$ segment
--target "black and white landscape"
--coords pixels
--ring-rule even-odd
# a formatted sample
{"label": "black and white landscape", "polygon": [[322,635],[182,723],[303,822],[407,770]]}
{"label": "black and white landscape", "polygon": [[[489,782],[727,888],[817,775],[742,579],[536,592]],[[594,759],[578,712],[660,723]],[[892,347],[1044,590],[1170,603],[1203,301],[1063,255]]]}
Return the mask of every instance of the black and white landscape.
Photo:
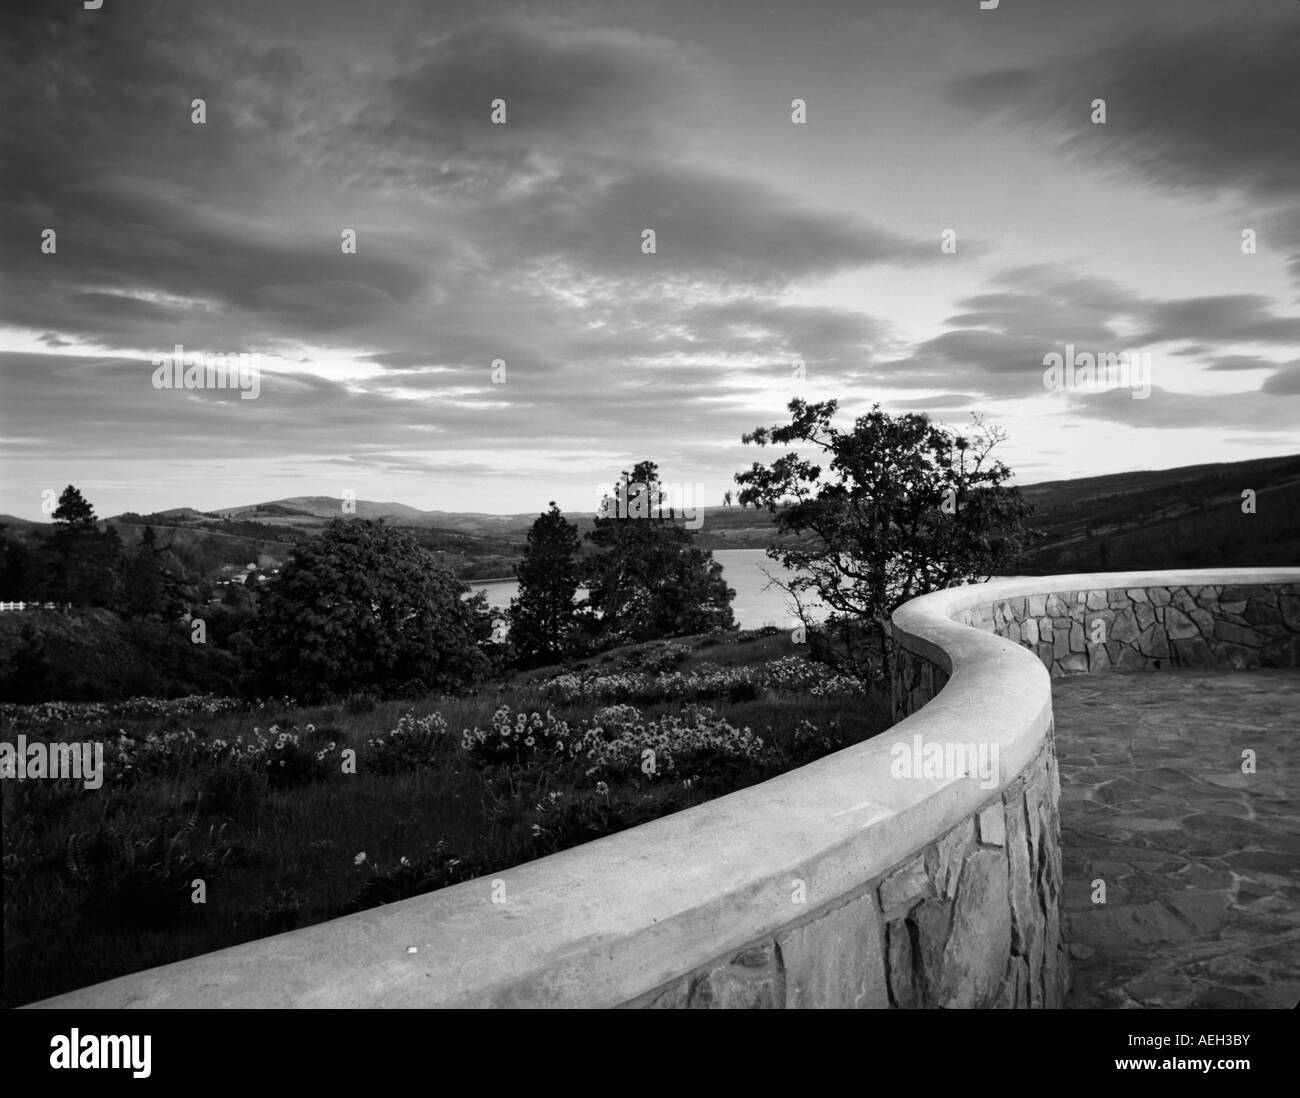
{"label": "black and white landscape", "polygon": [[[1177,788],[1191,806],[1110,834],[1116,850],[1185,826],[1187,847],[1113,874],[1133,920],[1076,936],[1074,995],[948,992],[915,933],[916,1000],[889,974],[878,1006],[1279,1007],[1300,984],[1295,856],[1282,770],[1258,787],[1206,777],[1219,748],[1212,674],[1238,676],[1244,727],[1276,730],[1299,655],[1300,427],[1300,6],[1276,2],[925,0],[523,2],[97,0],[12,6],[0,35],[0,691],[6,892],[4,1005],[15,1006],[476,881],[762,784],[886,733],[898,717],[902,659],[889,615],[919,595],[997,577],[1089,574],[1078,603],[1132,616],[1131,668],[1211,675],[1178,692],[1204,713],[1180,778],[1132,796],[1130,746],[1085,751],[1058,710],[1064,876],[1048,917],[1086,895],[1105,858],[1078,836],[1114,806]],[[796,1005],[795,978],[775,961],[770,986],[685,973],[680,1005]],[[1053,670],[1096,670],[1106,635],[1072,638],[1067,607],[1048,625],[1012,635]],[[1145,621],[1147,595],[1086,598],[1106,573],[1236,569],[1171,585],[1171,618]],[[1239,863],[1197,844],[1201,832],[1221,834]],[[1076,721],[1093,703],[1087,682],[1070,693]],[[1200,666],[1175,640],[1206,642]]]}

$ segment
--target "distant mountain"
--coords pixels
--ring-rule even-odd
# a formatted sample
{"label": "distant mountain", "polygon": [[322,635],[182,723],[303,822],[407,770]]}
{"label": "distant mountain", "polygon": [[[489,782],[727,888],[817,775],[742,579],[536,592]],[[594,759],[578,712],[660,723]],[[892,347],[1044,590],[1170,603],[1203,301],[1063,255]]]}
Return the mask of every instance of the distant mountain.
{"label": "distant mountain", "polygon": [[[1042,543],[1017,569],[1027,573],[1248,565],[1294,565],[1300,563],[1300,455],[1099,476],[1021,486],[1022,493],[1035,508],[1032,524],[1046,534]],[[330,520],[345,516],[341,497],[301,496],[205,512],[184,506],[148,515],[126,514],[105,520],[119,528],[129,546],[143,534],[144,525],[153,524],[163,543],[187,555],[187,563],[201,574],[212,574],[219,564],[285,558],[297,540],[319,534]],[[422,509],[399,503],[358,500],[348,513],[363,519],[382,519],[412,531],[418,542],[464,579],[508,577],[523,551],[527,532],[542,510],[507,515]],[[704,508],[695,543],[705,549],[766,548],[773,538],[773,517],[766,511],[736,506]],[[52,524],[0,515],[15,537],[42,537]],[[594,527],[592,513],[567,513],[583,535]],[[1256,494],[1256,514],[1242,513],[1242,492],[1248,488]]]}

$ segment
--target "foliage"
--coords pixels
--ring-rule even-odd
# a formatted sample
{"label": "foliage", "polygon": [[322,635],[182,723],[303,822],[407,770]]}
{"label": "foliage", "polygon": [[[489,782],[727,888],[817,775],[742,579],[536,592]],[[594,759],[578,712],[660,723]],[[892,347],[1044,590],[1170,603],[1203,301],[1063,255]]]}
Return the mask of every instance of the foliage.
{"label": "foliage", "polygon": [[49,658],[44,641],[36,632],[32,624],[28,622],[23,624],[19,646],[12,654],[0,675],[0,695],[12,703],[22,704],[36,702],[47,698],[58,688],[59,682],[56,668]]}
{"label": "foliage", "polygon": [[439,713],[432,713],[420,719],[409,713],[401,716],[396,726],[386,733],[369,738],[366,742],[364,765],[375,773],[396,774],[437,765],[447,754],[447,722]]}
{"label": "foliage", "polygon": [[577,557],[580,541],[576,526],[564,519],[555,503],[551,502],[549,511],[539,516],[529,531],[524,556],[515,569],[520,591],[510,606],[510,638],[522,666],[555,662],[574,650],[577,636],[575,595],[579,584]]}
{"label": "foliage", "polygon": [[734,625],[730,602],[736,593],[724,583],[721,565],[713,560],[711,552],[694,547],[691,531],[678,524],[671,508],[664,508],[665,497],[654,462],[642,461],[618,483],[587,537],[594,549],[585,562],[589,592],[588,606],[598,615],[601,638],[607,644],[701,633]]}
{"label": "foliage", "polygon": [[446,571],[436,566],[407,533],[370,521],[336,519],[315,540],[296,547],[276,582],[268,583],[252,634],[257,663],[250,685],[258,691],[285,691],[307,699],[420,684],[427,690],[454,691],[480,678],[487,661],[475,642],[481,615],[460,597],[468,589]]}
{"label": "foliage", "polygon": [[734,478],[742,487],[739,500],[767,507],[775,516],[777,534],[801,536],[770,547],[767,554],[797,574],[787,588],[796,599],[811,592],[837,616],[862,620],[871,628],[874,651],[852,650],[845,653],[850,663],[887,671],[890,614],[899,604],[926,592],[983,579],[1010,565],[1034,538],[1026,523],[1031,510],[1018,491],[1005,485],[1012,470],[989,455],[1005,435],[976,421],[979,434],[973,439],[933,424],[925,414],[888,415],[877,406],[856,420],[850,432],[833,426],[837,401],[808,404],[797,398],[788,404],[792,422],[744,434],[743,441],[761,446],[807,443],[820,452],[825,469],[792,450],[765,466],[758,462]]}

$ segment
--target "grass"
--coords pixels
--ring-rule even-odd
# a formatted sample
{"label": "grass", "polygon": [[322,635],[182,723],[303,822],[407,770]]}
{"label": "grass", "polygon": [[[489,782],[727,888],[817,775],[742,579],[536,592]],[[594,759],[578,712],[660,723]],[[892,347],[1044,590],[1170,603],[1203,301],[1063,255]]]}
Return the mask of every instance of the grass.
{"label": "grass", "polygon": [[[124,730],[133,755],[108,750],[109,774],[97,792],[70,781],[4,781],[5,979],[0,1005],[16,1006],[150,966],[163,964],[498,871],[754,784],[881,731],[890,721],[885,698],[840,692],[812,695],[765,688],[746,700],[701,699],[713,716],[695,718],[691,698],[639,704],[639,728],[619,723],[601,701],[583,698],[562,706],[547,703],[542,684],[558,670],[521,675],[469,697],[181,715],[165,704],[155,716],[37,724],[34,710],[8,710],[2,736],[117,743]],[[771,661],[802,653],[785,635],[747,636],[631,646],[569,671],[590,676],[654,666],[688,672],[722,667],[753,677]],[[493,713],[504,704],[513,714],[550,711],[570,727],[558,736],[537,731],[531,748],[512,738],[506,756],[463,746],[462,729],[492,729]],[[577,728],[595,724],[604,730],[590,741],[629,747],[632,763],[609,762],[593,775],[590,757],[571,754]],[[662,771],[648,776],[637,767],[641,742],[662,718],[674,745]],[[417,719],[437,713],[444,720],[406,737],[391,734],[405,714]],[[214,741],[259,743],[258,755],[222,756]],[[295,733],[282,751],[264,737],[272,724]],[[356,751],[356,773],[344,773],[343,749]],[[745,726],[762,738],[761,749],[745,748]],[[195,880],[203,880],[205,903],[193,903]]]}

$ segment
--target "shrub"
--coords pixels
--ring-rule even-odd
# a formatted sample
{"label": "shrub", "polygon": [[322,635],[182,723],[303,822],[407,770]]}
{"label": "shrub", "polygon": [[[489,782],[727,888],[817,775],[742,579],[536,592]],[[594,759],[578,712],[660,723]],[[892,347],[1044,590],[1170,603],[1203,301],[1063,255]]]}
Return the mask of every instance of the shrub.
{"label": "shrub", "polygon": [[103,923],[141,928],[163,927],[198,909],[191,902],[192,881],[199,877],[210,883],[237,851],[226,839],[224,827],[210,830],[207,850],[196,853],[193,840],[197,814],[182,820],[171,818],[153,821],[146,831],[133,826],[121,832],[108,827],[69,835],[65,860],[70,881],[86,907]]}
{"label": "shrub", "polygon": [[368,739],[365,745],[365,760],[367,769],[383,774],[396,774],[436,765],[446,753],[447,725],[443,717],[435,712],[419,719],[410,713],[400,716],[396,727],[388,732]]}

